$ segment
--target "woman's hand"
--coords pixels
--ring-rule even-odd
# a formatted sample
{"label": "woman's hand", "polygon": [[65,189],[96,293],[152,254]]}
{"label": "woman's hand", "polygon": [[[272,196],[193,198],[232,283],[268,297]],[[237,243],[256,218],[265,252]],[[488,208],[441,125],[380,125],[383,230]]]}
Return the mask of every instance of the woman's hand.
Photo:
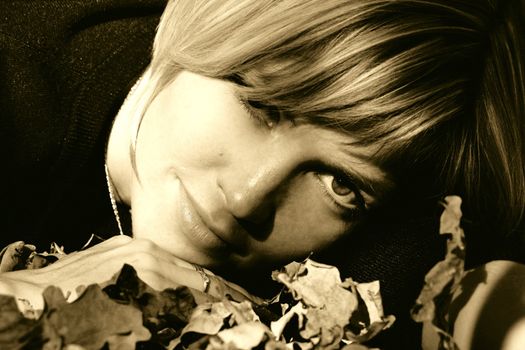
{"label": "woman's hand", "polygon": [[254,302],[261,302],[259,298],[252,296],[242,288],[221,278],[206,270],[198,271],[195,266],[172,255],[149,240],[133,239],[127,236],[117,236],[86,250],[71,253],[49,266],[40,269],[9,272],[0,274],[0,293],[13,295],[18,299],[25,299],[37,310],[43,308],[42,292],[48,286],[52,285],[60,287],[67,296],[69,301],[75,300],[78,296],[78,287],[96,283],[103,285],[111,279],[122,267],[126,263],[133,266],[141,279],[155,289],[160,290],[167,288],[172,288],[182,285],[190,287],[198,291],[203,291],[206,286],[205,277],[209,277],[209,284],[206,289],[207,294],[220,298],[228,294],[235,300],[250,300]]}

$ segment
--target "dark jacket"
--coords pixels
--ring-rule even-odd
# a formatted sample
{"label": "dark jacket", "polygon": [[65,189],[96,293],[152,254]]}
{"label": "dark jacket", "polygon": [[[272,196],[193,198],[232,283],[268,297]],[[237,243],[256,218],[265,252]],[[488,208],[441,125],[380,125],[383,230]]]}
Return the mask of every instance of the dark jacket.
{"label": "dark jacket", "polygon": [[56,241],[73,250],[87,241],[91,233],[106,234],[114,221],[108,197],[103,167],[106,142],[112,122],[131,84],[147,66],[155,30],[164,6],[164,0],[125,1],[121,0],[92,1],[78,0],[29,1],[0,1],[0,146],[2,157],[0,204],[0,246],[21,239],[47,249],[49,241]]}

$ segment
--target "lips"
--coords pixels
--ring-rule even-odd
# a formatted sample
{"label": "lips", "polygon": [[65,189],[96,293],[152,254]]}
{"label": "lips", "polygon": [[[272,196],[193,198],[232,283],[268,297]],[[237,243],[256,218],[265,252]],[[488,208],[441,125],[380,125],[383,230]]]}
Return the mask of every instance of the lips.
{"label": "lips", "polygon": [[224,252],[232,248],[230,244],[224,240],[207,225],[203,220],[196,209],[196,205],[179,178],[179,189],[180,225],[183,232],[189,240],[199,248],[207,251],[220,252]]}

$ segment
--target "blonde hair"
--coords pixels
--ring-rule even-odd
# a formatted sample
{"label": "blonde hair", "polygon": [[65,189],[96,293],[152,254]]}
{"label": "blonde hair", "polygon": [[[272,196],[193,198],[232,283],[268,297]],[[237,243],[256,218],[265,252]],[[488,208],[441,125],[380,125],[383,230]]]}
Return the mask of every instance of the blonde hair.
{"label": "blonde hair", "polygon": [[497,217],[501,228],[510,230],[523,219],[525,204],[525,118],[524,1],[465,0],[178,0],[169,2],[159,25],[150,68],[151,86],[147,96],[150,102],[182,69],[215,78],[231,80],[239,84],[243,94],[256,105],[278,111],[282,117],[340,130],[358,138],[358,143],[381,145],[376,159],[401,181],[425,175],[424,182],[430,196],[457,192],[480,211]]}

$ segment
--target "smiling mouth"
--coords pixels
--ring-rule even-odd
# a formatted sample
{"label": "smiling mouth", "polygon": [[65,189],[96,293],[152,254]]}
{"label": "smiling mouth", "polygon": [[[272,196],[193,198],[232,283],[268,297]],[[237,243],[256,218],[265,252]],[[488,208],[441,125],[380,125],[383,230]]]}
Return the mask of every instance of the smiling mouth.
{"label": "smiling mouth", "polygon": [[187,191],[183,184],[179,178],[179,199],[180,215],[179,220],[182,231],[190,241],[198,248],[208,252],[224,252],[231,249],[233,247],[206,225],[196,209],[196,207],[190,195]]}

